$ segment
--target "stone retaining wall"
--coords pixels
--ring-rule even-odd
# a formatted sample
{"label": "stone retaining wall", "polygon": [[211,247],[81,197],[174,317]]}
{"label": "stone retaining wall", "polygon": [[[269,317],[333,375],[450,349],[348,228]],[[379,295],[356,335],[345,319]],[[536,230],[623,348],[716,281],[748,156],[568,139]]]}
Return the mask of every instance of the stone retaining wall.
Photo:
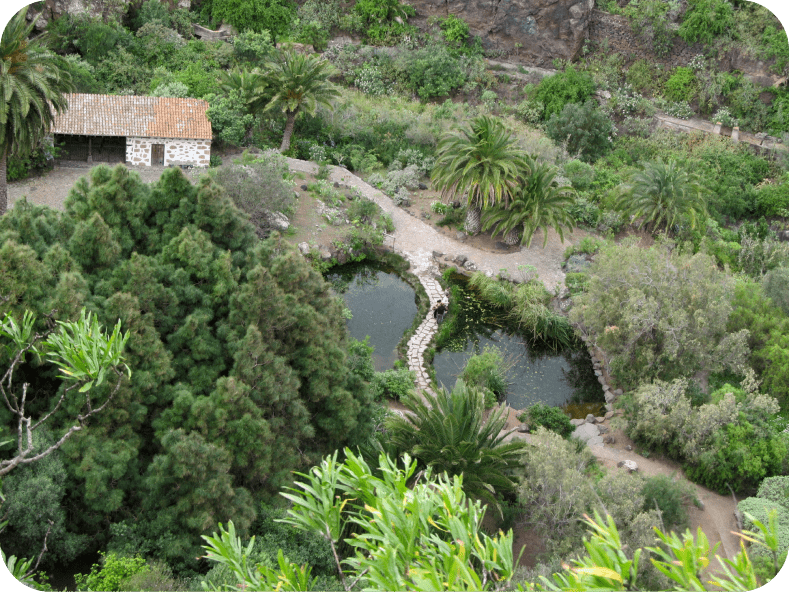
{"label": "stone retaining wall", "polygon": [[209,167],[211,140],[176,139],[168,138],[154,138],[126,137],[126,162],[133,165],[144,166],[151,166],[151,144],[164,144],[164,167],[173,164],[187,164],[200,167]]}

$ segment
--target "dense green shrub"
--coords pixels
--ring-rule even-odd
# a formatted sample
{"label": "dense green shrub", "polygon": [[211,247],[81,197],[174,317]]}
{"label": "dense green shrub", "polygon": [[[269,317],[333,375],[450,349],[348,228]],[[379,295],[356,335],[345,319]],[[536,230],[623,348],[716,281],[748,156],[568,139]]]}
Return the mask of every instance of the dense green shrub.
{"label": "dense green shrub", "polygon": [[506,374],[507,366],[500,349],[494,346],[487,346],[482,353],[471,356],[459,377],[470,387],[478,389],[484,393],[486,407],[491,407],[506,396],[509,386]]}
{"label": "dense green shrub", "polygon": [[789,509],[789,476],[782,475],[765,478],[760,485],[757,493],[757,497],[777,503]]}
{"label": "dense green shrub", "polygon": [[566,104],[560,113],[552,115],[546,125],[546,132],[549,137],[559,144],[564,144],[568,153],[572,155],[579,155],[585,162],[593,162],[605,154],[612,148],[615,131],[612,120],[601,111],[594,100],[590,100],[582,105],[571,103]]}
{"label": "dense green shrub", "polygon": [[695,408],[686,393],[687,381],[676,380],[671,383],[659,381],[639,387],[637,391],[623,400],[628,435],[636,441],[654,449],[658,449],[683,462],[685,471],[689,478],[721,493],[728,491],[727,484],[736,490],[755,487],[763,478],[781,473],[789,451],[789,435],[782,433],[787,421],[774,418],[780,407],[774,397],[727,387],[712,395],[710,403]]}
{"label": "dense green shrub", "polygon": [[93,565],[89,574],[75,574],[75,585],[77,590],[99,590],[111,592],[123,590],[125,581],[138,574],[145,572],[149,569],[144,559],[140,557],[121,557],[113,553],[107,554],[102,554],[102,563]]}
{"label": "dense green shrub", "polygon": [[429,100],[439,97],[446,96],[463,85],[467,80],[466,75],[459,58],[452,56],[444,45],[431,45],[414,51],[401,54],[398,58],[399,65],[407,74],[407,88],[424,100]]}
{"label": "dense green shrub", "polygon": [[730,334],[727,327],[735,285],[734,280],[720,271],[711,257],[700,253],[692,256],[673,253],[663,246],[648,248],[621,245],[602,248],[589,271],[591,277],[588,290],[577,298],[570,315],[571,321],[582,323],[591,341],[607,352],[613,373],[620,383],[633,387],[644,381],[655,377],[666,378],[691,375],[701,369],[716,370],[722,368],[741,370],[747,355],[747,329]]}
{"label": "dense green shrub", "polygon": [[404,369],[391,369],[383,372],[376,372],[371,382],[370,388],[374,398],[377,400],[381,400],[385,398],[400,401],[405,400],[410,392],[414,390],[415,378],[414,372]]}
{"label": "dense green shrub", "polygon": [[673,101],[680,102],[690,102],[696,92],[696,78],[695,73],[691,68],[683,67],[677,67],[666,82],[664,91],[667,98]]}
{"label": "dense green shrub", "polygon": [[644,504],[643,508],[646,512],[656,507],[660,509],[662,519],[666,530],[684,531],[688,524],[688,515],[685,506],[693,496],[692,491],[686,482],[680,482],[671,477],[664,475],[658,475],[645,479],[641,492],[644,497]]}
{"label": "dense green shrub", "polygon": [[550,407],[542,403],[535,403],[529,407],[526,411],[518,416],[519,421],[529,424],[530,428],[534,430],[538,427],[541,426],[548,430],[555,432],[565,438],[569,438],[575,428],[570,422],[570,418],[558,407]]}
{"label": "dense green shrub", "polygon": [[353,8],[354,12],[361,20],[364,26],[362,31],[368,40],[375,44],[392,44],[400,39],[404,35],[412,33],[415,29],[406,22],[407,18],[415,14],[415,9],[407,4],[402,4],[397,0],[357,0]]}
{"label": "dense green shrub", "polygon": [[760,186],[755,195],[755,214],[769,218],[782,217],[789,217],[789,173],[785,173],[783,177],[776,184],[768,184]]}
{"label": "dense green shrub", "polygon": [[248,63],[254,65],[259,65],[272,57],[275,48],[270,33],[266,30],[259,32],[247,29],[240,33],[232,39],[233,48],[235,55],[239,61]]}
{"label": "dense green shrub", "polygon": [[683,16],[683,20],[677,33],[688,43],[701,42],[705,44],[711,44],[715,39],[730,30],[734,23],[734,14],[732,4],[726,0],[688,0],[688,9]]}
{"label": "dense green shrub", "polygon": [[564,174],[569,180],[575,190],[582,191],[589,189],[595,177],[595,168],[588,164],[577,160],[571,160],[563,164]]}
{"label": "dense green shrub", "polygon": [[542,119],[547,122],[553,114],[559,115],[568,103],[574,103],[583,104],[590,98],[595,91],[595,87],[590,75],[578,71],[572,66],[568,66],[566,70],[542,79],[536,90],[534,98],[543,105]]}
{"label": "dense green shrub", "polygon": [[249,29],[256,32],[269,31],[274,42],[289,32],[296,13],[297,5],[291,0],[204,0],[201,4],[201,12],[210,18],[213,23],[218,24],[222,22],[232,25],[240,32]]}

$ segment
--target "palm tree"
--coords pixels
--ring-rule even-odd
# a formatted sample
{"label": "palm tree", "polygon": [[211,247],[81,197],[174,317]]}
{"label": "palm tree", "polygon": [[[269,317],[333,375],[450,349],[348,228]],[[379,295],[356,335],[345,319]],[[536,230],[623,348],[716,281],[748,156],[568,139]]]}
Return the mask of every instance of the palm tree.
{"label": "palm tree", "polygon": [[466,196],[469,210],[465,229],[472,234],[479,233],[481,209],[500,204],[506,204],[511,198],[522,175],[528,172],[528,164],[526,154],[515,146],[513,139],[499,120],[486,116],[473,119],[470,129],[464,129],[458,134],[446,135],[438,144],[436,163],[431,174],[432,186],[440,191],[443,198],[452,199],[458,196]]}
{"label": "palm tree", "polygon": [[300,112],[305,111],[313,116],[319,103],[331,108],[330,99],[339,96],[339,92],[333,83],[329,81],[332,71],[331,64],[321,57],[296,53],[290,49],[282,52],[278,60],[269,65],[270,71],[269,86],[276,91],[265,110],[281,109],[286,115],[286,125],[280,149],[281,153],[289,149],[296,117]]}
{"label": "palm tree", "polygon": [[634,173],[629,183],[621,185],[619,189],[620,195],[616,206],[630,216],[643,217],[639,227],[649,223],[654,230],[664,226],[666,235],[682,217],[686,217],[689,221],[691,228],[695,228],[698,217],[707,215],[705,194],[707,190],[698,181],[695,175],[690,174],[673,160],[666,163],[659,161],[645,164],[643,170]]}
{"label": "palm tree", "polygon": [[265,73],[257,68],[250,70],[234,68],[230,70],[220,72],[218,80],[219,87],[223,92],[228,93],[235,91],[239,93],[247,108],[247,113],[255,116],[266,107],[271,98],[272,91],[269,85],[269,80]]}
{"label": "palm tree", "polygon": [[531,165],[532,173],[524,179],[508,206],[497,206],[487,211],[484,216],[484,231],[494,227],[493,238],[498,233],[505,235],[505,242],[510,245],[526,243],[529,248],[536,229],[542,228],[544,233],[544,248],[547,243],[549,227],[554,227],[563,242],[563,226],[573,228],[574,220],[568,208],[573,203],[574,192],[570,186],[560,185],[556,180],[558,168],[543,163]]}
{"label": "palm tree", "polygon": [[387,419],[386,427],[390,442],[401,454],[407,452],[424,464],[451,476],[463,474],[463,487],[467,494],[497,504],[495,494],[511,490],[516,486],[509,472],[517,466],[526,444],[521,441],[504,442],[504,436],[500,433],[507,421],[507,414],[504,408],[494,409],[485,420],[484,395],[478,390],[467,386],[460,378],[451,393],[441,388],[435,395],[426,394],[420,395],[412,391],[404,403],[409,412]]}
{"label": "palm tree", "polygon": [[27,40],[34,27],[35,18],[28,25],[26,21],[27,6],[12,17],[2,34],[0,42],[0,216],[7,210],[7,159],[10,154],[26,154],[33,150],[49,131],[54,118],[53,108],[58,114],[68,108],[64,93],[72,92],[74,88],[62,59],[44,48],[42,36],[32,40]]}

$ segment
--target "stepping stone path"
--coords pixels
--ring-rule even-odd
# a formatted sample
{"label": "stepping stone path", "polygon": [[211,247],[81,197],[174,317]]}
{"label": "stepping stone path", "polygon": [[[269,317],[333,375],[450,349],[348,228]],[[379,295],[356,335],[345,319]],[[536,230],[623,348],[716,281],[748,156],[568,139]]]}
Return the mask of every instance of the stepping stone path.
{"label": "stepping stone path", "polygon": [[[430,310],[425,318],[408,342],[407,360],[409,369],[416,374],[416,385],[418,389],[434,396],[429,375],[425,367],[424,353],[438,329],[438,324],[432,313],[440,300],[448,304],[448,297],[436,280],[426,273],[416,274],[430,299]],[[410,258],[406,252],[406,258]]]}

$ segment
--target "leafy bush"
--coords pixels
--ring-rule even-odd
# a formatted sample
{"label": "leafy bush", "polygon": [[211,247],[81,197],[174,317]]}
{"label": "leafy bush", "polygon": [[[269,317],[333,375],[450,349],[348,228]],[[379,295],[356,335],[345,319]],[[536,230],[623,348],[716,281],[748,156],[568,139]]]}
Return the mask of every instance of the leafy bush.
{"label": "leafy bush", "polygon": [[569,438],[575,428],[570,422],[570,418],[558,407],[550,407],[542,403],[536,403],[531,406],[523,413],[518,416],[518,420],[522,422],[527,423],[534,429],[539,426],[541,426],[560,435],[565,439]]}
{"label": "leafy bush", "polygon": [[245,29],[232,39],[233,49],[236,57],[239,61],[257,65],[271,58],[275,48],[271,38],[271,34],[266,30],[258,32],[249,29]]}
{"label": "leafy bush", "polygon": [[765,478],[760,485],[757,493],[757,497],[777,503],[789,509],[789,476],[782,475]]}
{"label": "leafy bush", "polygon": [[112,592],[124,589],[124,583],[133,576],[145,572],[149,569],[144,559],[140,557],[122,557],[112,553],[106,554],[100,553],[102,557],[102,563],[93,565],[89,574],[75,574],[75,585],[77,590],[98,590]]}
{"label": "leafy bush", "polygon": [[583,105],[568,103],[558,115],[552,115],[546,126],[546,134],[559,144],[566,143],[567,153],[574,155],[579,155],[585,162],[593,162],[610,150],[613,145],[613,137],[615,133],[613,122],[597,106],[595,101],[589,100]]}
{"label": "leafy bush", "polygon": [[481,354],[473,355],[467,362],[459,377],[470,387],[479,389],[484,393],[486,407],[490,407],[506,396],[509,387],[506,375],[507,366],[500,349],[494,346],[487,346]]}
{"label": "leafy bush", "polygon": [[741,370],[747,355],[747,330],[731,334],[727,330],[727,322],[732,310],[735,282],[731,277],[720,272],[712,258],[704,254],[680,255],[662,247],[643,248],[613,245],[600,251],[589,271],[591,279],[588,291],[579,297],[570,314],[571,321],[583,323],[592,343],[606,351],[614,374],[619,382],[632,387],[653,377],[671,378],[690,375],[701,369],[715,370],[725,368]]}
{"label": "leafy bush", "polygon": [[726,0],[688,0],[688,9],[683,16],[683,20],[677,33],[688,43],[701,42],[705,44],[711,44],[715,39],[731,29],[734,23],[734,14],[732,4]]}
{"label": "leafy bush", "polygon": [[216,95],[212,94],[204,97],[209,103],[207,114],[212,126],[212,130],[216,137],[223,143],[235,146],[243,146],[247,140],[249,131],[254,123],[254,116],[248,113],[247,104],[239,91],[233,90],[226,94]]}
{"label": "leafy bush", "polygon": [[[778,541],[779,548],[786,550],[789,546],[789,510],[786,506],[771,499],[767,499],[757,495],[756,497],[749,497],[742,500],[738,503],[737,507],[740,512],[750,514],[755,519],[767,525],[769,521],[769,514],[772,510],[776,512],[776,517]],[[749,530],[755,530],[755,526],[753,522],[744,516],[743,525],[744,529]],[[765,549],[752,548],[755,553],[765,553]]]}
{"label": "leafy bush", "polygon": [[683,67],[677,67],[669,78],[665,84],[665,95],[669,100],[677,102],[687,102],[691,101],[696,92],[696,84],[697,82],[695,73],[691,68]]}
{"label": "leafy bush", "polygon": [[176,81],[169,83],[163,83],[158,86],[151,92],[150,96],[157,97],[162,97],[185,98],[190,96],[188,87],[181,82]]}
{"label": "leafy bush", "polygon": [[564,253],[564,258],[566,259],[575,254],[586,254],[593,255],[599,251],[606,243],[604,240],[593,236],[588,236],[581,239],[578,244],[569,246]]}
{"label": "leafy bush", "polygon": [[571,160],[563,164],[564,174],[570,181],[574,189],[580,191],[584,191],[590,188],[595,176],[595,168],[588,164],[577,160]]}
{"label": "leafy bush", "polygon": [[789,174],[785,173],[780,182],[773,184],[766,184],[759,187],[755,195],[756,211],[756,215],[771,218],[782,216],[783,217],[789,217],[785,212],[789,212]]}
{"label": "leafy bush", "polygon": [[771,299],[773,304],[779,308],[787,315],[789,315],[789,266],[783,266],[770,270],[764,277],[762,281],[765,296]]}
{"label": "leafy bush", "polygon": [[635,393],[624,400],[627,433],[633,439],[650,447],[662,450],[674,458],[684,462],[684,468],[689,478],[721,493],[727,492],[727,483],[736,490],[754,486],[765,477],[779,474],[789,451],[789,439],[782,432],[785,421],[774,422],[773,416],[779,409],[777,401],[768,395],[727,388],[711,395],[711,402],[694,408],[686,393],[687,383],[683,380],[676,380],[671,383],[658,381],[640,387]]}
{"label": "leafy bush", "polygon": [[415,373],[406,369],[391,369],[383,372],[376,372],[372,380],[371,389],[375,400],[381,400],[385,398],[400,401],[405,400],[410,392],[414,390]]}
{"label": "leafy bush", "polygon": [[666,475],[658,475],[646,478],[641,492],[644,497],[644,504],[643,508],[646,512],[656,507],[660,509],[663,522],[666,530],[673,530],[682,531],[688,526],[688,516],[685,506],[694,496],[691,487],[685,482],[679,482]]}
{"label": "leafy bush", "polygon": [[552,115],[559,115],[568,103],[575,103],[582,104],[590,98],[596,89],[590,75],[578,71],[572,66],[568,66],[566,70],[542,79],[536,90],[534,99],[543,104],[542,120],[546,121],[550,119]]}
{"label": "leafy bush", "polygon": [[297,5],[291,0],[208,0],[201,3],[201,10],[202,14],[209,16],[212,22],[217,23],[223,22],[231,25],[240,31],[249,30],[256,32],[269,31],[274,42],[286,34],[290,29],[296,13]]}
{"label": "leafy bush", "polygon": [[406,23],[407,17],[415,15],[415,9],[409,5],[400,3],[399,0],[357,0],[353,8],[354,13],[360,18],[364,26],[362,31],[367,39],[375,44],[393,44],[405,35],[412,33],[415,29]]}
{"label": "leafy bush", "polygon": [[444,45],[432,45],[413,51],[398,55],[398,67],[405,71],[407,78],[406,87],[425,101],[448,95],[465,84],[467,80],[466,73],[459,58],[452,56]]}

